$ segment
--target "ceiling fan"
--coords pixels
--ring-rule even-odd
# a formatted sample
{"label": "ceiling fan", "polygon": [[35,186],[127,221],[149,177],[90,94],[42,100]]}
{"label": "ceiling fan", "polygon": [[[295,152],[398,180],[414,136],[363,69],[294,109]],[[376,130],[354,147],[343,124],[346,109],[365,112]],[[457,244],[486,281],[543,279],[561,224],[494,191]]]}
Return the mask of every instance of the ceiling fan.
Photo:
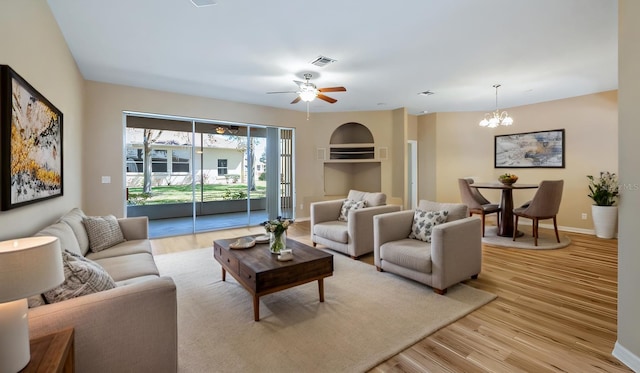
{"label": "ceiling fan", "polygon": [[347,89],[343,87],[337,87],[317,88],[316,85],[310,82],[311,74],[309,73],[304,74],[305,82],[301,81],[293,80],[299,87],[299,91],[266,92],[269,94],[284,93],[295,93],[299,95],[290,104],[294,104],[300,101],[310,102],[317,98],[332,104],[338,101],[337,100],[323,94],[327,92],[343,92]]}

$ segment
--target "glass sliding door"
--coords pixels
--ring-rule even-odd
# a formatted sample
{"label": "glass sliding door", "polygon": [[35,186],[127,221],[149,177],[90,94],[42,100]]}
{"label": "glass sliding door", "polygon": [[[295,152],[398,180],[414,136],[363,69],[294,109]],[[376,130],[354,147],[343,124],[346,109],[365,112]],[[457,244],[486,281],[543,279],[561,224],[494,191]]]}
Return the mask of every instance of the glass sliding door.
{"label": "glass sliding door", "polygon": [[196,127],[195,137],[200,139],[201,144],[198,150],[200,159],[196,177],[197,183],[196,187],[197,193],[195,215],[195,232],[207,231],[248,225],[249,198],[247,164],[247,149],[248,127],[235,125],[225,125],[213,123],[203,123],[197,122]]}
{"label": "glass sliding door", "polygon": [[191,130],[187,124],[186,131],[177,131],[155,128],[144,128],[128,127],[126,131],[126,167],[126,190],[127,216],[146,216],[151,220],[155,221],[158,228],[165,235],[174,235],[193,230],[192,215],[193,198],[192,187],[192,141]]}
{"label": "glass sliding door", "polygon": [[125,140],[126,158],[124,167],[126,175],[127,199],[127,216],[148,216],[150,224],[150,237],[158,237],[208,231],[236,227],[259,225],[266,220],[280,216],[292,218],[295,208],[293,180],[293,130],[251,125],[189,120],[188,118],[165,118],[128,116]]}

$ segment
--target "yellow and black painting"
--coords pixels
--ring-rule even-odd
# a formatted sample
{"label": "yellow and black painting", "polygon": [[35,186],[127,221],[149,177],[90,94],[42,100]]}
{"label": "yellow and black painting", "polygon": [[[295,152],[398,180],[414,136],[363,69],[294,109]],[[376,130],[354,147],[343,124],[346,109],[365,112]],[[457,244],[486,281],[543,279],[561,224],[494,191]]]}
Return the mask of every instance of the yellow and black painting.
{"label": "yellow and black painting", "polygon": [[57,109],[23,79],[7,66],[2,66],[2,95],[0,113],[2,120],[2,176],[1,189],[3,210],[62,195],[62,113]]}

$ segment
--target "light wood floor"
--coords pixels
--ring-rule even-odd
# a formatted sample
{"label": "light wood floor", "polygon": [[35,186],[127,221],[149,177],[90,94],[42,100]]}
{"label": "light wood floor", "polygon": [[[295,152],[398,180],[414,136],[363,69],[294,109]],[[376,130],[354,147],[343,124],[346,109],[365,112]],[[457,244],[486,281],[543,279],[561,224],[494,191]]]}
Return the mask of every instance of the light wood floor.
{"label": "light wood floor", "polygon": [[[376,367],[372,372],[632,372],[611,355],[616,339],[617,306],[617,240],[602,240],[594,236],[561,232],[571,238],[572,244],[565,249],[540,251],[503,248],[483,245],[483,270],[477,280],[468,280],[466,284],[499,295],[496,300],[426,338]],[[229,230],[152,240],[154,253],[159,254],[210,246],[215,239],[235,237],[264,232],[261,227]],[[309,222],[297,222],[287,231],[290,237],[309,243]],[[373,256],[365,256],[362,261],[373,264]],[[541,230],[541,235],[553,233]],[[393,276],[382,272],[381,276]]]}

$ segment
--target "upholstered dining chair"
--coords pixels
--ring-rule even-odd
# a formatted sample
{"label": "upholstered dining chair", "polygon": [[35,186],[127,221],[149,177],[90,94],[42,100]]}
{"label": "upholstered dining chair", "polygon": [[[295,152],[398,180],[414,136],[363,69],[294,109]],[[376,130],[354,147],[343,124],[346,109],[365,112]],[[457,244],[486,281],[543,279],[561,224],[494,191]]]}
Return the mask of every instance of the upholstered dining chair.
{"label": "upholstered dining chair", "polygon": [[468,206],[469,210],[469,216],[480,213],[482,221],[482,237],[485,237],[485,216],[496,212],[497,216],[496,220],[499,228],[500,216],[500,206],[497,204],[493,204],[484,197],[477,189],[470,186],[473,182],[473,179],[467,178],[460,178],[458,181],[462,203]]}
{"label": "upholstered dining chair", "polygon": [[538,239],[538,224],[540,219],[553,219],[555,235],[558,243],[560,243],[556,218],[562,198],[563,186],[564,180],[545,180],[540,183],[539,187],[531,201],[521,207],[514,209],[513,212],[515,219],[513,241],[516,240],[518,229],[517,231],[519,217],[527,218],[532,220],[532,234],[534,238],[534,243],[537,247]]}

